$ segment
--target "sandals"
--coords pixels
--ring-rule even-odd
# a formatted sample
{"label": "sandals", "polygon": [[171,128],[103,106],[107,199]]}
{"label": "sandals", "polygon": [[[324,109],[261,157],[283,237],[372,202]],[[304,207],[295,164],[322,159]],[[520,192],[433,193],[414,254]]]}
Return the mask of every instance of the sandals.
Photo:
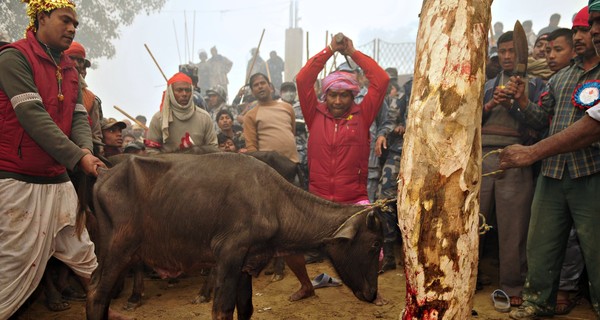
{"label": "sandals", "polygon": [[327,273],[322,273],[314,278],[311,282],[312,284],[314,289],[316,289],[326,287],[331,287],[340,286],[342,285],[341,281],[326,274]]}
{"label": "sandals", "polygon": [[496,289],[491,295],[492,300],[495,310],[499,312],[505,313],[510,311],[511,307],[511,303],[510,298],[504,291],[500,289]]}

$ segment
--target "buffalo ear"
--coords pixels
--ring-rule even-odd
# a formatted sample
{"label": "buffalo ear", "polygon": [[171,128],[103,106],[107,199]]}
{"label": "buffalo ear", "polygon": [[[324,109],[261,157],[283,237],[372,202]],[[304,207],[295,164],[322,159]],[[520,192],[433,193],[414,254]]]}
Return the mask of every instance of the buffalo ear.
{"label": "buffalo ear", "polygon": [[377,231],[380,225],[380,222],[376,214],[372,211],[367,214],[366,219],[367,228],[372,231]]}
{"label": "buffalo ear", "polygon": [[358,231],[358,227],[359,219],[356,217],[352,217],[347,220],[344,223],[333,235],[332,237],[325,239],[325,244],[332,244],[337,243],[343,241],[348,241],[354,239]]}

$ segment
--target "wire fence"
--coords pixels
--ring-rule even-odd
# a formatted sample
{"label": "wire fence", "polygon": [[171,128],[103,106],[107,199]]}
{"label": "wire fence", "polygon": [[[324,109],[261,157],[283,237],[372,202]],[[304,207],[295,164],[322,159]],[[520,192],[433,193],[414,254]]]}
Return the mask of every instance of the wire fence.
{"label": "wire fence", "polygon": [[383,68],[393,67],[397,68],[399,74],[413,74],[416,51],[416,43],[391,43],[377,38],[367,43],[357,47],[360,51],[371,56]]}

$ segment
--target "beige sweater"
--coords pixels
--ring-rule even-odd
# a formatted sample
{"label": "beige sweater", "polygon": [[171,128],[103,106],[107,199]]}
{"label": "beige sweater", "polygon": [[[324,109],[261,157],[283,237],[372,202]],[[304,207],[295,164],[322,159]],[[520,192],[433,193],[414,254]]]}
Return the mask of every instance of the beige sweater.
{"label": "beige sweater", "polygon": [[296,163],[299,163],[299,157],[297,152],[294,133],[295,133],[295,116],[293,108],[290,104],[280,101],[273,101],[268,104],[259,104],[245,115],[244,120],[244,134],[248,151],[275,151]]}

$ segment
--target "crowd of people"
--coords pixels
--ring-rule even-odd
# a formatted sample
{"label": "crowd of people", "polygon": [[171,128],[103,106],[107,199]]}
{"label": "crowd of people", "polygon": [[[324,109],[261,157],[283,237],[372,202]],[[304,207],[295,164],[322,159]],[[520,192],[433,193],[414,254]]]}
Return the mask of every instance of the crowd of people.
{"label": "crowd of people", "polygon": [[[499,252],[499,289],[494,292],[493,301],[506,300],[508,306],[500,311],[509,312],[512,319],[528,319],[569,313],[586,292],[597,315],[600,315],[599,301],[598,252],[592,247],[599,239],[593,230],[598,224],[599,202],[595,200],[596,184],[600,178],[600,156],[597,138],[579,147],[538,157],[533,151],[563,136],[570,126],[585,120],[591,134],[594,128],[587,122],[600,101],[598,81],[600,74],[600,57],[595,46],[600,40],[600,24],[593,18],[600,15],[600,1],[592,1],[572,18],[572,28],[558,28],[559,15],[553,15],[550,20],[550,26],[541,30],[534,43],[528,62],[526,75],[516,75],[517,57],[515,39],[524,36],[511,30],[497,36],[495,49],[488,62],[488,80],[485,85],[482,128],[483,172],[493,172],[498,169],[504,169],[500,174],[484,175],[481,188],[481,212],[487,219],[495,215]],[[487,278],[480,271],[477,285],[483,286]],[[536,160],[522,162],[520,158],[531,158]],[[479,248],[486,248],[482,240]],[[494,153],[499,149],[505,149],[500,153]]]}
{"label": "crowd of people", "polygon": [[[83,46],[73,40],[78,22],[73,1],[29,0],[27,12],[31,21],[25,39],[3,45],[0,50],[0,136],[11,138],[0,140],[0,212],[7,212],[0,220],[0,307],[1,320],[13,314],[40,283],[48,260],[53,256],[73,270],[85,288],[97,264],[94,247],[84,227],[76,223],[77,197],[68,173],[79,171],[94,177],[116,154],[155,154],[183,150],[196,146],[211,146],[227,152],[275,151],[298,165],[307,182],[300,186],[323,199],[346,204],[366,204],[395,197],[412,80],[400,85],[395,67],[383,69],[372,59],[354,48],[351,38],[336,39],[309,60],[292,82],[282,82],[283,61],[274,50],[265,62],[254,47],[247,69],[248,84],[239,90],[229,105],[227,76],[233,63],[212,47],[210,60],[204,50],[199,51],[200,63],[184,65],[168,80],[159,109],[148,122],[144,115],[122,121],[103,117],[101,101],[84,82],[90,64]],[[599,202],[593,200],[600,167],[598,103],[600,99],[600,59],[594,45],[600,41],[600,0],[590,0],[590,4],[574,16],[572,28],[558,28],[560,15],[553,15],[548,26],[535,35],[530,21],[523,24],[530,49],[527,76],[515,76],[514,31],[504,32],[501,24],[494,25],[484,93],[482,127],[483,172],[505,169],[501,174],[483,176],[481,190],[481,212],[488,221],[493,220],[498,234],[500,292],[514,308],[509,315],[514,319],[526,319],[570,312],[586,287],[596,313],[600,310],[598,303],[598,255],[594,249]],[[395,255],[400,239],[396,210],[379,213],[385,230],[381,254],[381,273],[396,268],[399,261]],[[289,297],[292,302],[315,295],[303,253],[286,256],[285,261],[300,283],[300,289]],[[347,61],[320,81],[318,75],[335,52],[345,56]],[[574,139],[585,135],[586,127],[596,139]],[[478,287],[490,282],[479,272]],[[482,236],[480,255],[485,254],[485,240]],[[111,310],[110,318],[119,319],[123,316]],[[53,309],[62,310],[69,304],[59,303]],[[384,304],[386,300],[379,296],[373,303]]]}

